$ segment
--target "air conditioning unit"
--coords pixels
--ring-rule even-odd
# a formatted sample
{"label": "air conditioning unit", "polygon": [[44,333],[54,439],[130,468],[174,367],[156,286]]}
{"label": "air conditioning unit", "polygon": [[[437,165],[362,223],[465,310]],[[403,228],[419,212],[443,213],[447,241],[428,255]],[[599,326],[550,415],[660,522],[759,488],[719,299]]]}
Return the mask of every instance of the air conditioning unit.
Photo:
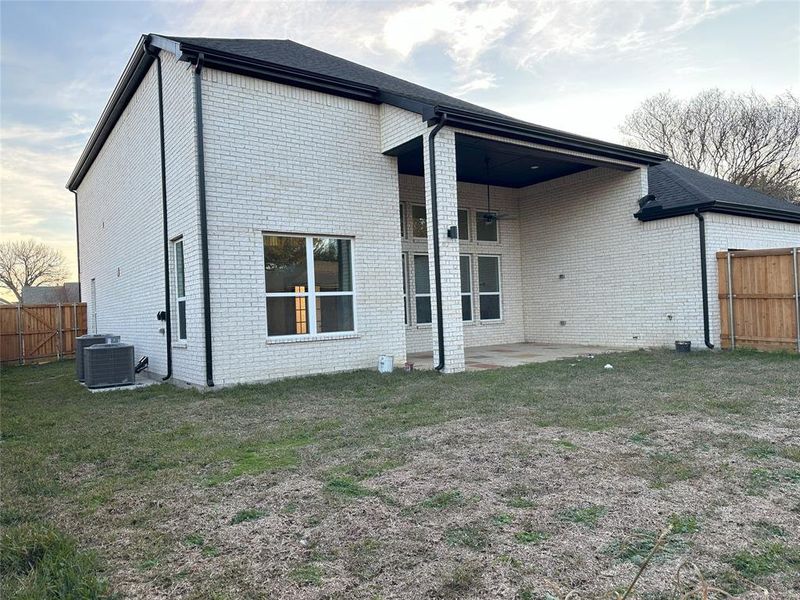
{"label": "air conditioning unit", "polygon": [[120,341],[120,337],[109,334],[88,334],[75,338],[76,375],[79,382],[85,381],[84,372],[84,349],[95,344],[115,343]]}
{"label": "air conditioning unit", "polygon": [[84,366],[85,382],[88,388],[96,388],[127,385],[132,385],[135,381],[134,345],[119,343],[109,343],[92,345],[84,349]]}

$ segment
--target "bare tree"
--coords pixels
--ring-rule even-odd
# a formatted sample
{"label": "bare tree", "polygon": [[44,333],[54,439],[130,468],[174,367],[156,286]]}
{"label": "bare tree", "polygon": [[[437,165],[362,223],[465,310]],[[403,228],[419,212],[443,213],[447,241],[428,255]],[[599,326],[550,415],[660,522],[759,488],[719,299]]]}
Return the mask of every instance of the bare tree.
{"label": "bare tree", "polygon": [[666,154],[677,163],[759,191],[795,202],[800,202],[800,100],[789,91],[770,100],[754,92],[737,94],[710,88],[687,100],[676,99],[669,92],[652,96],[626,118],[620,129],[631,145]]}
{"label": "bare tree", "polygon": [[66,276],[65,258],[60,251],[45,244],[31,239],[17,241],[6,241],[0,242],[0,287],[6,288],[13,292],[19,302],[22,301],[22,287],[62,283]]}

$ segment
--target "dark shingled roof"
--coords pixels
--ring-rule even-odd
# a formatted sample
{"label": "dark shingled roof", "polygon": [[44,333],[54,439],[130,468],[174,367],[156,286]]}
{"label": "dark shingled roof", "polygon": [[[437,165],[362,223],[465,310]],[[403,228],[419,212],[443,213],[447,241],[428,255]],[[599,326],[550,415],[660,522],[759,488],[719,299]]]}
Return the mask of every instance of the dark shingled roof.
{"label": "dark shingled roof", "polygon": [[653,165],[665,159],[664,155],[574,134],[526,122],[395,77],[289,40],[201,38],[149,34],[142,37],[128,63],[67,183],[68,189],[76,191],[157,55],[162,49],[176,54],[181,60],[217,69],[377,104],[385,103],[419,114],[429,126],[445,120],[449,126],[596,156],[599,160],[608,159],[640,165]]}
{"label": "dark shingled roof", "polygon": [[442,104],[476,113],[518,121],[497,112],[421,86],[298,43],[291,40],[205,38],[162,36],[180,43],[206,48],[237,56],[323,75],[377,88],[384,91],[432,105]]}
{"label": "dark shingled roof", "polygon": [[716,212],[782,220],[800,222],[800,205],[794,205],[786,201],[758,192],[671,162],[667,161],[648,168],[649,193],[656,197],[647,204],[635,215],[642,220],[650,220],[693,213],[695,210]]}

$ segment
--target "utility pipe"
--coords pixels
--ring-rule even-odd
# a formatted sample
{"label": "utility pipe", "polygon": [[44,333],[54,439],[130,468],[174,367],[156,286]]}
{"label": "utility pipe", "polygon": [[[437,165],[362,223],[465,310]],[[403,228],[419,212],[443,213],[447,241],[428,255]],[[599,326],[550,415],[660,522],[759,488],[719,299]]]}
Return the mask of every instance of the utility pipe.
{"label": "utility pipe", "polygon": [[695,210],[694,214],[698,220],[699,226],[699,240],[701,268],[702,294],[704,335],[704,341],[707,348],[714,349],[714,344],[711,343],[710,338],[709,307],[707,273],[706,250],[705,225],[705,221],[704,217],[699,210]]}
{"label": "utility pipe", "polygon": [[429,134],[428,140],[429,144],[429,160],[432,222],[433,238],[433,256],[437,313],[438,363],[434,368],[438,371],[443,371],[445,364],[444,331],[442,307],[441,274],[439,243],[439,226],[437,191],[435,137],[444,126],[447,119],[447,114],[443,113],[440,118],[438,123]]}
{"label": "utility pipe", "polygon": [[196,132],[198,187],[200,222],[200,230],[204,319],[206,383],[208,387],[214,387],[211,321],[210,288],[207,215],[204,156],[202,101],[202,89],[201,85],[204,60],[204,55],[201,51],[197,56],[193,72],[194,86],[194,101]]}
{"label": "utility pipe", "polygon": [[165,303],[165,323],[167,371],[162,380],[169,380],[172,376],[172,349],[171,326],[171,303],[170,280],[167,191],[166,176],[165,139],[162,67],[160,56],[160,51],[147,44],[145,48],[146,52],[155,58],[157,73],[159,125],[161,179],[162,211],[162,232],[164,275]]}

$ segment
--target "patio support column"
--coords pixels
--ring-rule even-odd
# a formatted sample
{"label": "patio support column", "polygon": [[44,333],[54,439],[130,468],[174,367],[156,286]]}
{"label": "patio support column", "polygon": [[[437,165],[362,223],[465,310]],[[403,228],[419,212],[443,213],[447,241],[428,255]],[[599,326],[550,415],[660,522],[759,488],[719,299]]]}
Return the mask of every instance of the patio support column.
{"label": "patio support column", "polygon": [[[436,165],[436,186],[438,210],[438,231],[434,231],[431,185],[429,137],[427,133],[423,136],[425,175],[425,193],[427,217],[427,238],[431,297],[433,362],[434,366],[439,364],[439,347],[437,320],[440,309],[442,314],[445,361],[443,372],[448,373],[465,371],[463,327],[462,319],[459,250],[459,240],[447,237],[448,228],[458,224],[457,199],[455,133],[445,126],[434,137]],[[437,304],[434,257],[434,236],[438,236],[442,307]]]}

